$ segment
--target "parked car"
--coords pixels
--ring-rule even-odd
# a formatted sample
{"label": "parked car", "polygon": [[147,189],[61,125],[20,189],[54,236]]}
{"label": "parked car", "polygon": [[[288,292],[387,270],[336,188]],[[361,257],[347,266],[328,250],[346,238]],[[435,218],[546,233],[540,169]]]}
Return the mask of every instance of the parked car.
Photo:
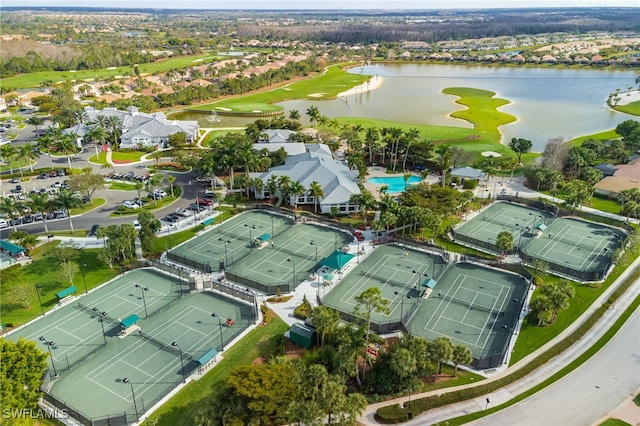
{"label": "parked car", "polygon": [[177,222],[181,220],[181,217],[178,215],[174,213],[169,213],[171,214],[167,214],[163,219],[165,221],[169,223],[173,223]]}
{"label": "parked car", "polygon": [[11,179],[10,182],[10,183],[15,184],[20,182],[20,179],[17,177],[15,177]]}
{"label": "parked car", "polygon": [[176,214],[184,217],[188,217],[192,215],[191,214],[188,210],[183,208],[180,208],[176,210]]}
{"label": "parked car", "polygon": [[194,203],[189,206],[189,210],[197,212],[200,212],[206,210],[206,207],[202,205]]}
{"label": "parked car", "polygon": [[55,212],[55,215],[56,219],[65,218],[67,217],[67,211],[63,210],[59,210]]}
{"label": "parked car", "polygon": [[34,215],[34,221],[39,221],[43,220],[43,214],[40,212],[36,212]]}
{"label": "parked car", "polygon": [[24,216],[22,222],[26,224],[27,223],[31,223],[35,220],[34,219],[33,215],[29,214]]}
{"label": "parked car", "polygon": [[214,200],[215,202],[216,197],[215,192],[211,190],[206,190],[205,193],[205,198]]}
{"label": "parked car", "polygon": [[197,198],[196,203],[202,205],[207,206],[211,206],[213,205],[213,201],[211,199],[203,198],[199,197],[201,198]]}
{"label": "parked car", "polygon": [[5,228],[9,226],[7,221],[4,219],[0,219],[0,229],[3,228]]}
{"label": "parked car", "polygon": [[141,230],[141,226],[138,220],[134,220],[133,223],[134,228],[136,231],[140,231]]}
{"label": "parked car", "polygon": [[94,224],[91,228],[87,236],[90,237],[97,237],[97,233],[100,227],[100,225],[98,224]]}
{"label": "parked car", "polygon": [[139,209],[140,207],[140,205],[132,201],[125,201],[123,204],[124,207],[130,209]]}
{"label": "parked car", "polygon": [[168,195],[165,191],[161,190],[157,190],[152,193],[160,198],[168,197],[166,196]]}

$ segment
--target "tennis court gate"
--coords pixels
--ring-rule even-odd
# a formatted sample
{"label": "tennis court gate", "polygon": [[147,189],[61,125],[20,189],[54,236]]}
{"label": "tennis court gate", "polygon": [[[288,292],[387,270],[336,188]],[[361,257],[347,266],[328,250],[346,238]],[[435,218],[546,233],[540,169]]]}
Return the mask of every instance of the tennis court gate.
{"label": "tennis court gate", "polygon": [[247,291],[248,289],[239,288],[238,286],[224,284],[220,281],[214,280],[204,280],[204,286],[205,290],[215,290],[242,300],[252,305],[253,308],[254,320],[258,320],[258,310],[257,299],[253,291]]}
{"label": "tennis court gate", "polygon": [[295,284],[293,285],[287,282],[283,283],[275,283],[271,284],[267,283],[262,283],[241,275],[225,271],[224,273],[225,279],[235,284],[252,288],[267,295],[277,295],[279,290],[280,293],[286,293],[291,291],[295,288]]}
{"label": "tennis court gate", "polygon": [[187,258],[183,256],[178,255],[172,252],[167,252],[167,259],[173,262],[179,263],[204,273],[212,273],[211,265],[208,263],[198,262],[192,259]]}
{"label": "tennis court gate", "polygon": [[[548,265],[548,269],[558,274],[561,274],[578,280],[584,282],[594,281],[595,282],[603,280],[610,265],[610,262],[606,268],[593,271],[586,271],[573,268],[545,259],[544,260]],[[537,258],[528,255],[520,250],[518,252],[520,257],[525,263],[530,263]]]}

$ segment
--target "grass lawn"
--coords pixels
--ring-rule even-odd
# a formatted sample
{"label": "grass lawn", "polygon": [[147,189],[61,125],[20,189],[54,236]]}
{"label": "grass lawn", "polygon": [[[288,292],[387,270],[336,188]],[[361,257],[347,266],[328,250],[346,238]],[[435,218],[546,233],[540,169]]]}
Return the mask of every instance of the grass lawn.
{"label": "grass lawn", "polygon": [[[27,265],[7,268],[2,271],[2,282],[7,283],[28,283],[30,307],[28,309],[12,306],[7,296],[13,287],[3,285],[1,289],[2,297],[2,322],[8,326],[17,326],[25,323],[39,316],[41,312],[35,288],[36,283],[42,285],[40,292],[43,307],[46,312],[51,309],[57,304],[56,293],[69,286],[69,283],[62,283],[59,262],[53,255],[61,241],[51,241],[33,251],[33,262]],[[87,266],[84,270],[87,288],[91,289],[103,283],[116,276],[120,272],[116,269],[112,270],[98,258],[99,249],[77,250],[78,256],[76,261],[79,265],[86,264]],[[79,293],[84,291],[84,283],[79,269],[74,278],[74,283]],[[83,236],[87,234],[83,231]]]}
{"label": "grass lawn", "polygon": [[625,113],[637,116],[640,116],[640,101],[635,101],[637,102],[633,102],[626,105],[616,106],[612,108],[616,110]]}
{"label": "grass lawn", "polygon": [[298,81],[267,91],[222,100],[207,104],[194,107],[188,109],[195,110],[211,111],[214,107],[217,112],[228,112],[245,113],[257,111],[282,111],[283,108],[274,104],[283,101],[293,99],[315,99],[322,100],[335,98],[337,94],[367,81],[371,76],[356,75],[349,73],[342,68],[348,64],[337,64],[327,68],[327,71],[314,77]]}
{"label": "grass lawn", "polygon": [[87,204],[83,204],[81,207],[77,208],[72,208],[70,212],[72,216],[81,214],[85,213],[105,204],[107,200],[100,198],[95,198],[91,200],[91,203]]}
{"label": "grass lawn", "polygon": [[149,211],[151,212],[167,206],[181,197],[182,189],[178,186],[174,184],[173,191],[174,196],[171,196],[171,191],[169,187],[162,188],[168,195],[167,197],[156,200],[146,201],[141,209],[128,209],[122,206],[114,212],[110,213],[110,217],[129,216],[137,216],[142,211]]}
{"label": "grass lawn", "polygon": [[88,160],[90,162],[95,164],[106,165],[107,163],[107,154],[104,152],[99,152],[97,156],[95,155],[91,156]]}
{"label": "grass lawn", "polygon": [[128,191],[132,190],[136,190],[136,183],[138,182],[122,182],[118,181],[120,182],[108,182],[108,189],[111,190]]}
{"label": "grass lawn", "polygon": [[135,162],[140,161],[140,158],[148,152],[140,151],[113,151],[111,159],[113,163],[119,164],[123,164]]}
{"label": "grass lawn", "polygon": [[[51,80],[55,83],[70,80],[89,80],[102,79],[108,77],[113,77],[122,76],[126,74],[134,75],[134,69],[130,66],[123,66],[112,69],[105,68],[97,70],[79,70],[75,72],[69,71],[46,71],[30,73],[11,77],[3,78],[0,82],[0,87],[10,87],[14,89],[38,87],[44,81]],[[174,69],[179,69],[196,65],[210,63],[217,58],[217,55],[211,54],[203,54],[199,55],[182,56],[173,58],[163,59],[147,64],[139,64],[138,68],[141,74],[152,74],[156,72],[164,72]]]}
{"label": "grass lawn", "polygon": [[193,425],[195,416],[199,409],[206,406],[208,396],[224,385],[224,381],[233,369],[242,365],[249,365],[257,358],[268,351],[272,339],[283,334],[289,327],[285,322],[276,317],[267,326],[258,326],[232,347],[223,353],[224,359],[200,380],[190,383],[150,416],[149,424],[176,426],[181,425]]}
{"label": "grass lawn", "polygon": [[499,141],[500,137],[497,127],[503,125],[516,121],[516,117],[496,110],[500,107],[510,103],[510,101],[494,97],[496,93],[491,91],[470,88],[452,87],[454,88],[444,88],[443,93],[460,97],[455,102],[469,108],[464,110],[453,112],[450,116],[465,120],[473,124],[474,128],[477,132],[485,133]]}
{"label": "grass lawn", "polygon": [[566,143],[571,147],[577,146],[581,146],[584,141],[591,139],[605,141],[612,139],[616,139],[620,137],[615,131],[614,129],[606,131],[597,133],[583,136],[573,139]]}
{"label": "grass lawn", "polygon": [[610,418],[601,423],[600,422],[600,426],[633,426],[628,423],[624,421],[623,420]]}
{"label": "grass lawn", "polygon": [[[594,194],[589,203],[583,203],[583,207],[584,206],[596,209],[605,212],[621,215],[621,204],[619,201],[603,196],[596,194]],[[560,192],[555,195],[556,199],[563,200],[565,197],[565,193]],[[547,195],[551,195],[550,191],[539,191]]]}

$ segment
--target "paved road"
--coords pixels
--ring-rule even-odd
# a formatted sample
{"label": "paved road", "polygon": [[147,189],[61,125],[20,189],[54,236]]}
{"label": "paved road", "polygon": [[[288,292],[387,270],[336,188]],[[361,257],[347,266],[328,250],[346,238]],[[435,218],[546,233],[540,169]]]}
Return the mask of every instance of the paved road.
{"label": "paved road", "polygon": [[[524,425],[536,426],[543,425],[581,426],[594,424],[611,412],[629,397],[635,395],[640,387],[640,309],[636,311],[617,334],[605,347],[579,368],[558,382],[535,395],[513,406],[470,424],[479,426]],[[636,424],[640,423],[639,417]]]}

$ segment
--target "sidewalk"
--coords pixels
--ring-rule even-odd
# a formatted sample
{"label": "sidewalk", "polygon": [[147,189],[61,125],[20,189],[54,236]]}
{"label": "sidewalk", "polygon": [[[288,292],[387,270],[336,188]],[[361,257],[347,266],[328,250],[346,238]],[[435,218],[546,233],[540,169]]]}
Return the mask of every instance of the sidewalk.
{"label": "sidewalk", "polygon": [[[630,289],[616,302],[615,307],[607,312],[590,331],[586,336],[573,346],[521,380],[513,383],[500,390],[476,399],[433,409],[423,413],[405,424],[418,426],[427,423],[432,424],[456,417],[476,412],[483,411],[486,407],[486,397],[490,400],[492,406],[499,405],[507,401],[546,380],[589,348],[606,332],[630,304],[640,293],[640,280],[636,280]],[[563,340],[573,332],[589,318],[597,308],[605,302],[613,291],[640,265],[640,257],[633,263],[579,318],[556,337],[538,349],[504,371],[486,380],[480,382],[447,389],[442,389],[389,400],[367,406],[364,414],[357,419],[364,425],[375,425],[380,424],[373,418],[378,408],[394,404],[403,404],[409,400],[458,391],[463,389],[479,386],[494,381],[523,367],[553,346]]]}

